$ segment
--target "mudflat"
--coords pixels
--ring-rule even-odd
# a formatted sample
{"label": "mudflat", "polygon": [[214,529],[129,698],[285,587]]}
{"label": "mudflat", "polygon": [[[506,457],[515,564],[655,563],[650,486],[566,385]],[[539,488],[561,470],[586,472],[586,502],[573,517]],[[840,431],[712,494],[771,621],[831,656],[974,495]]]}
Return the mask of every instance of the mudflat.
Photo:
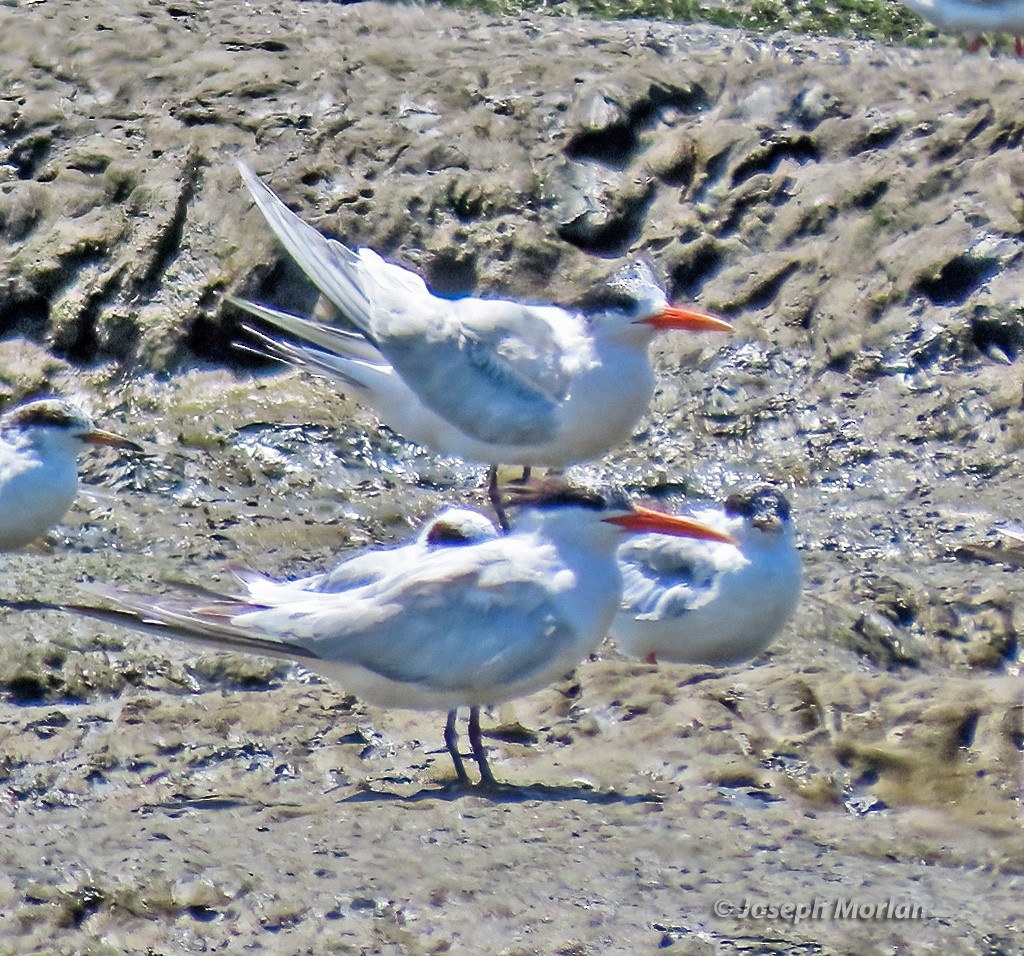
{"label": "mudflat", "polygon": [[[376,3],[158,4],[49,0],[0,10],[0,398],[54,391],[81,397],[101,423],[146,445],[147,456],[91,454],[82,461],[89,492],[41,546],[5,557],[0,664],[0,952],[710,953],[1021,952],[1024,842],[1020,814],[1024,736],[1019,637],[1022,553],[998,527],[1021,521],[1023,429],[1021,377],[1022,65],[1009,57],[638,20],[614,23],[534,14],[517,18]],[[454,788],[439,715],[375,709],[305,671],[254,658],[219,656],[40,606],[87,600],[79,585],[94,580],[152,590],[170,578],[229,589],[229,561],[285,577],[311,572],[360,547],[401,540],[444,503],[482,503],[482,469],[404,442],[331,384],[259,362],[234,348],[240,316],[220,300],[226,291],[309,311],[317,297],[277,247],[240,183],[234,161],[242,158],[316,227],[418,270],[437,291],[568,301],[629,253],[648,256],[676,299],[720,312],[738,327],[730,339],[668,335],[656,345],[658,395],[631,443],[571,474],[625,484],[641,498],[683,511],[754,478],[778,482],[792,500],[805,566],[805,593],[793,624],[751,665],[721,670],[627,663],[608,647],[555,686],[484,716],[494,772],[508,786],[492,792]]]}

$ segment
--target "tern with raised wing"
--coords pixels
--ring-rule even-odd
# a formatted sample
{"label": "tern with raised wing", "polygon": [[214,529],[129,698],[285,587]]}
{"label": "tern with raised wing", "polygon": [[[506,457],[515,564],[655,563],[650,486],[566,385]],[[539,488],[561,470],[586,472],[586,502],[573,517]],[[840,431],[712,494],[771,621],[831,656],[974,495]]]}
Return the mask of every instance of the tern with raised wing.
{"label": "tern with raised wing", "polygon": [[79,488],[77,455],[89,444],[113,446],[136,451],[143,450],[137,444],[111,432],[98,428],[87,414],[72,403],[62,399],[44,398],[17,405],[0,416],[0,551],[9,551],[26,545],[43,535],[61,520],[73,503]]}
{"label": "tern with raised wing", "polygon": [[498,464],[556,468],[597,458],[629,436],[652,399],[655,378],[647,349],[657,333],[665,330],[730,331],[729,323],[699,310],[671,306],[648,264],[640,259],[622,268],[575,308],[478,297],[444,298],[432,294],[421,277],[365,248],[352,249],[323,235],[296,215],[243,163],[241,176],[274,234],[303,271],[350,325],[320,322],[232,297],[228,300],[285,336],[269,335],[250,328],[265,353],[342,382],[397,433],[441,453],[489,465],[489,496],[498,509],[496,479]]}
{"label": "tern with raised wing", "polygon": [[[610,504],[597,494],[572,488],[561,481],[545,481],[517,489],[521,511],[511,533],[477,543],[428,550],[371,584],[338,593],[313,592],[271,608],[236,599],[198,601],[95,586],[118,610],[79,606],[68,609],[223,649],[294,660],[332,680],[369,703],[385,706],[449,711],[445,740],[461,783],[469,781],[457,746],[453,714],[460,705],[476,708],[509,700],[545,687],[584,659],[603,639],[622,596],[622,581],[615,554],[624,534],[652,532],[730,543],[728,535],[690,519],[635,507],[623,500]],[[494,783],[478,729],[470,724],[470,740],[483,783]]]}
{"label": "tern with raised wing", "polygon": [[623,602],[611,626],[611,639],[622,653],[651,663],[668,662],[715,665],[728,665],[752,658],[766,648],[794,613],[801,590],[801,565],[788,501],[776,488],[757,486],[728,497],[723,508],[695,511],[695,519],[732,537],[737,545],[648,535],[631,538],[620,546],[618,556],[624,584]]}

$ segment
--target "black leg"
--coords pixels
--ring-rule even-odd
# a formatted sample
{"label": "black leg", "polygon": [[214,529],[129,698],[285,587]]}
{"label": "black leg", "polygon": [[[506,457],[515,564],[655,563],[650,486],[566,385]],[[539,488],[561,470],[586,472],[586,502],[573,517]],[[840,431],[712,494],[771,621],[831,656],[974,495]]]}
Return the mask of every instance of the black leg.
{"label": "black leg", "polygon": [[470,710],[468,734],[473,754],[478,764],[480,772],[480,782],[484,785],[495,785],[496,781],[489,767],[487,759],[486,749],[483,744],[480,726],[480,708],[474,705]]}
{"label": "black leg", "polygon": [[498,519],[499,525],[504,533],[508,533],[510,529],[507,517],[503,508],[498,488],[498,466],[492,464],[488,471],[488,497]]}
{"label": "black leg", "polygon": [[448,712],[444,736],[445,743],[453,761],[459,783],[465,785],[469,784],[470,780],[465,768],[463,760],[458,748],[458,735],[456,726],[457,714],[457,709],[453,709]]}

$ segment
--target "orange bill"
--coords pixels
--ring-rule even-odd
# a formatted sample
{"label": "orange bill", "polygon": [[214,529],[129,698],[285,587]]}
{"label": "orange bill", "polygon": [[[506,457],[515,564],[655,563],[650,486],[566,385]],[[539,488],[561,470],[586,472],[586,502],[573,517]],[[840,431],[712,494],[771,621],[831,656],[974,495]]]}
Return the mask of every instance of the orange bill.
{"label": "orange bill", "polygon": [[737,545],[735,539],[691,518],[664,513],[634,505],[632,512],[621,515],[605,518],[607,522],[615,524],[633,533],[657,533]]}
{"label": "orange bill", "polygon": [[105,445],[140,452],[144,450],[140,445],[128,439],[111,432],[101,429],[93,429],[93,430],[81,436],[81,439],[92,444]]}
{"label": "orange bill", "polygon": [[639,321],[649,324],[660,330],[714,331],[725,332],[733,332],[733,327],[729,322],[703,311],[673,306],[668,306],[660,312]]}

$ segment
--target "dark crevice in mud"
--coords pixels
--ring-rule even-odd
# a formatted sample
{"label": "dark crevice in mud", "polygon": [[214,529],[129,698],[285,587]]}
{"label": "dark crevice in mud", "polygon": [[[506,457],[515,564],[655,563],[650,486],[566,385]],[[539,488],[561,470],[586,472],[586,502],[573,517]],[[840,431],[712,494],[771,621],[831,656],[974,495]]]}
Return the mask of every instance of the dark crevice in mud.
{"label": "dark crevice in mud", "polygon": [[35,340],[41,340],[49,326],[50,308],[48,299],[40,294],[21,299],[15,299],[0,306],[0,336],[7,337],[22,335]]}
{"label": "dark crevice in mud", "polygon": [[251,50],[260,50],[273,53],[280,53],[288,51],[289,47],[285,41],[269,39],[253,41],[238,39],[221,41],[221,46],[225,49],[232,52],[243,52]]}
{"label": "dark crevice in mud", "polygon": [[90,885],[86,885],[73,892],[69,900],[68,915],[70,921],[74,927],[79,927],[90,916],[103,906],[109,902],[109,898],[103,890]]}
{"label": "dark crevice in mud", "polygon": [[217,919],[221,915],[219,911],[213,908],[203,904],[197,904],[186,907],[186,911],[190,917],[199,922],[211,922]]}
{"label": "dark crevice in mud", "polygon": [[847,374],[851,369],[855,355],[850,351],[841,351],[828,357],[825,367],[828,371],[834,372],[842,374]]}
{"label": "dark crevice in mud", "polygon": [[657,174],[661,182],[670,187],[677,187],[684,190],[690,187],[695,178],[697,163],[695,149],[684,150],[672,164],[660,170]]}
{"label": "dark crevice in mud", "polygon": [[954,729],[953,742],[955,747],[959,749],[963,749],[971,747],[974,743],[975,735],[980,715],[980,711],[972,710],[967,713]]}
{"label": "dark crevice in mud", "polygon": [[991,107],[987,107],[985,115],[965,134],[964,139],[965,143],[969,142],[978,136],[992,125],[994,118],[994,113]]}
{"label": "dark crevice in mud", "polygon": [[93,296],[88,300],[80,311],[76,322],[68,328],[67,334],[54,339],[52,346],[54,353],[74,363],[83,363],[93,361],[98,353],[98,338],[96,332],[96,323],[101,311],[100,296]]}
{"label": "dark crevice in mud", "polygon": [[474,256],[462,256],[456,248],[441,252],[429,265],[426,279],[429,287],[437,295],[450,298],[456,298],[471,294],[476,289],[478,281],[477,263]]}
{"label": "dark crevice in mud", "polygon": [[565,148],[565,154],[568,159],[575,161],[596,161],[616,169],[622,169],[626,167],[634,155],[639,145],[639,138],[636,130],[629,123],[619,123],[600,130],[589,130],[575,135]]}
{"label": "dark crevice in mud", "polygon": [[943,142],[936,142],[929,152],[928,157],[931,162],[936,163],[944,162],[958,155],[962,150],[964,145],[959,137],[953,137]]}
{"label": "dark crevice in mud", "polygon": [[[73,321],[69,321],[56,330],[51,342],[53,352],[74,363],[81,364],[95,361],[100,350],[97,325],[105,305],[120,288],[124,269],[119,268],[106,276],[102,286],[91,291],[84,299]],[[120,347],[108,350],[119,358],[126,358],[132,350],[121,345],[126,339],[133,346],[139,332],[134,322],[126,317],[122,321],[123,328],[121,336],[107,334],[107,342],[118,342]],[[98,256],[87,259],[83,257],[73,270],[76,276]]]}
{"label": "dark crevice in mud", "polygon": [[1004,728],[1007,736],[1016,749],[1024,752],[1024,708],[1018,705],[1009,711],[1004,719]]}
{"label": "dark crevice in mud", "polygon": [[687,261],[682,262],[673,269],[670,277],[673,299],[687,300],[696,298],[706,282],[713,278],[723,264],[724,258],[722,250],[714,243],[698,243],[699,248],[694,249]]}
{"label": "dark crevice in mud", "polygon": [[169,221],[157,239],[156,246],[149,266],[137,284],[138,293],[146,298],[152,297],[158,290],[162,276],[179,253],[189,207],[195,195],[199,180],[199,166],[197,158],[193,156],[187,160],[182,171],[180,188],[174,210]]}
{"label": "dark crevice in mud", "polygon": [[814,326],[814,322],[818,306],[818,300],[814,299],[803,307],[798,314],[794,313],[792,322],[800,328],[805,330],[809,330]]}
{"label": "dark crevice in mud", "polygon": [[1011,360],[1015,360],[1024,347],[1024,325],[1021,314],[990,313],[988,309],[978,308],[969,320],[969,332],[971,342],[976,349],[986,355],[990,355],[994,348]]}
{"label": "dark crevice in mud", "polygon": [[1024,127],[1020,126],[1009,126],[1001,130],[994,138],[989,148],[989,152],[993,154],[1004,149],[1010,149],[1015,150],[1019,148],[1024,140]]}
{"label": "dark crevice in mud", "polygon": [[873,128],[852,143],[848,151],[851,156],[871,150],[888,148],[896,141],[903,131],[903,125],[899,123],[893,123]]}
{"label": "dark crevice in mud", "polygon": [[686,113],[693,113],[707,108],[710,102],[707,92],[697,84],[689,88],[670,87],[658,85],[651,86],[647,95],[630,106],[622,120],[599,129],[587,129],[573,136],[563,150],[567,158],[576,161],[592,161],[616,169],[624,169],[643,148],[642,134],[656,123],[659,115],[666,108],[671,107]]}
{"label": "dark crevice in mud", "polygon": [[54,675],[34,674],[22,674],[8,679],[0,683],[0,695],[7,698],[9,702],[17,706],[34,706],[55,701],[55,691],[62,690],[62,683],[59,678]]}
{"label": "dark crevice in mud", "polygon": [[753,287],[738,305],[745,308],[758,309],[766,307],[776,299],[783,285],[801,266],[797,261],[788,264],[774,275],[767,277]]}
{"label": "dark crevice in mud", "polygon": [[52,141],[51,133],[39,132],[27,137],[11,149],[5,162],[14,167],[17,178],[21,180],[27,180],[34,179],[39,169],[43,164],[50,152]]}
{"label": "dark crevice in mud", "polygon": [[732,186],[735,187],[754,174],[763,172],[772,173],[783,159],[790,158],[794,159],[801,164],[811,161],[819,161],[821,157],[819,150],[810,136],[801,136],[769,143],[739,164],[732,173]]}
{"label": "dark crevice in mud", "polygon": [[688,87],[683,87],[654,84],[650,87],[646,103],[649,116],[667,107],[672,107],[684,113],[696,113],[708,109],[711,105],[711,100],[706,90],[700,84],[695,83]]}
{"label": "dark crevice in mud", "polygon": [[[720,222],[716,232],[719,237],[726,237],[738,231],[744,215],[750,209],[759,207],[766,203],[773,207],[781,206],[788,197],[785,183],[777,180],[773,181],[765,173],[759,181],[751,180],[745,190],[737,196],[727,214]],[[765,219],[765,214],[761,213],[760,218]]]}
{"label": "dark crevice in mud", "polygon": [[191,324],[182,342],[183,350],[198,359],[240,370],[260,370],[272,367],[280,367],[280,362],[268,356],[264,357],[244,346],[248,344],[258,349],[258,344],[249,338],[238,323],[199,314]]}
{"label": "dark crevice in mud", "polygon": [[879,180],[868,185],[850,201],[851,208],[856,208],[865,211],[870,210],[876,203],[888,193],[889,187],[889,183],[883,180]]}
{"label": "dark crevice in mud", "polygon": [[698,174],[696,178],[698,185],[693,194],[691,201],[695,205],[702,202],[706,199],[709,192],[723,177],[730,157],[731,149],[727,148],[720,152],[707,158],[704,164],[704,172],[702,177]]}
{"label": "dark crevice in mud", "polygon": [[997,260],[976,257],[969,254],[964,254],[955,257],[943,265],[937,276],[920,278],[915,285],[915,289],[936,305],[943,306],[961,305],[986,281],[998,273],[999,267]]}
{"label": "dark crevice in mud", "polygon": [[[196,358],[239,371],[260,371],[281,366],[281,361],[260,353],[257,341],[245,332],[242,325],[250,320],[254,325],[260,325],[255,319],[232,305],[225,309],[220,305],[220,289],[208,289],[197,304],[198,314],[186,330],[177,358],[184,363]],[[243,296],[258,301],[264,301],[258,296]]]}

